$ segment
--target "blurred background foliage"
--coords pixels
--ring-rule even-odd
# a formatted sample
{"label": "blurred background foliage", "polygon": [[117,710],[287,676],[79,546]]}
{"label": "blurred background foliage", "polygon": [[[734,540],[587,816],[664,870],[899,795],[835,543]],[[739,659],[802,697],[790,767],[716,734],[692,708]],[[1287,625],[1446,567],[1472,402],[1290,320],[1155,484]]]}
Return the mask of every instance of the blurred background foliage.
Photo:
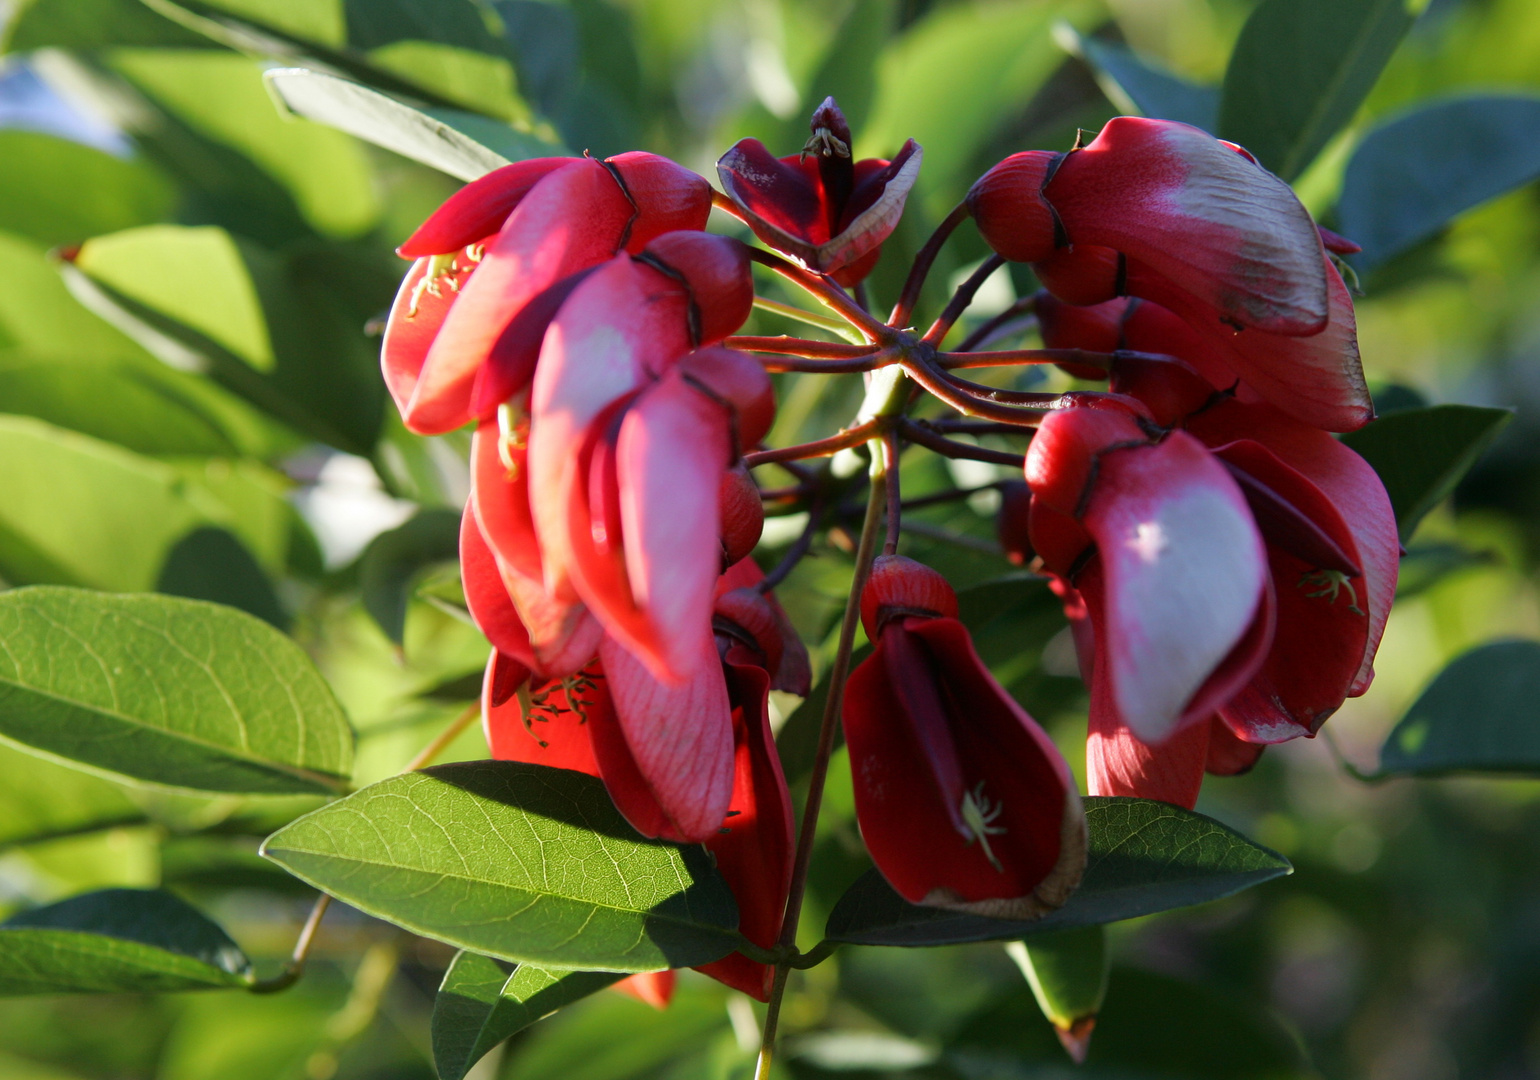
{"label": "blurred background foliage", "polygon": [[[1009,151],[1065,147],[1140,96],[1113,73],[1134,54],[1170,100],[1208,116],[1251,3],[1229,0],[10,0],[0,18],[0,577],[6,585],[54,583],[200,597],[239,606],[291,632],[318,660],[360,731],[358,783],[388,776],[476,694],[486,644],[456,613],[455,519],[465,497],[463,436],[410,437],[389,410],[376,368],[378,322],[405,267],[391,251],[459,182],[451,177],[275,108],[261,74],[275,65],[321,66],[409,100],[509,156],[647,148],[704,172],[740,136],[795,153],[813,105],[834,93],[852,122],[859,156],[890,154],[911,135],[926,148],[922,180],[871,284],[878,303],[892,299],[912,251],[978,174]],[[1111,1077],[1517,1078],[1540,1075],[1540,785],[1531,779],[1354,780],[1321,739],[1272,749],[1249,777],[1210,781],[1199,807],[1291,857],[1295,875],[1219,904],[1113,927],[1114,979],[1083,1075]],[[1513,188],[1362,270],[1362,355],[1384,412],[1428,401],[1513,406],[1517,413],[1480,464],[1414,535],[1372,691],[1329,723],[1341,756],[1370,772],[1379,744],[1436,672],[1473,645],[1540,634],[1540,192],[1540,125],[1520,117],[1481,136]],[[338,909],[327,922],[310,975],[289,994],[16,999],[0,1002],[0,1075],[17,1080],[431,1078],[428,1013],[450,950]],[[15,910],[102,886],[162,884],[214,913],[261,965],[283,957],[309,904],[308,890],[255,855],[258,839],[314,801],[173,795],[119,784],[0,748],[0,910]],[[801,978],[787,1004],[784,1075],[1011,1080],[1072,1072],[1020,974],[998,945],[936,950],[847,949]],[[757,1036],[752,1004],[688,973],[667,1013],[602,993],[523,1033],[472,1073],[480,1080],[608,1080],[745,1076]],[[1429,0],[1352,120],[1296,180],[1304,201],[1331,225],[1348,215],[1343,174],[1370,132],[1414,105],[1468,93],[1540,95],[1540,13],[1531,0]],[[1032,581],[964,596],[981,650],[1001,679],[1058,734],[1078,769],[1085,707],[1056,604]],[[914,515],[909,552],[966,586],[1002,576],[989,493]],[[841,762],[836,763],[805,924],[812,927],[864,866]],[[775,443],[824,434],[845,421],[860,391],[855,378],[783,377]],[[780,594],[810,641],[824,641],[849,567],[838,528]],[[912,495],[998,479],[993,466],[934,460],[905,474]],[[932,279],[931,304],[986,252],[965,228]],[[1005,307],[1031,280],[998,275],[981,294],[978,316]],[[794,517],[771,521],[760,554],[770,561],[801,529]],[[474,731],[453,756],[486,756]],[[789,328],[759,313],[753,333]]]}

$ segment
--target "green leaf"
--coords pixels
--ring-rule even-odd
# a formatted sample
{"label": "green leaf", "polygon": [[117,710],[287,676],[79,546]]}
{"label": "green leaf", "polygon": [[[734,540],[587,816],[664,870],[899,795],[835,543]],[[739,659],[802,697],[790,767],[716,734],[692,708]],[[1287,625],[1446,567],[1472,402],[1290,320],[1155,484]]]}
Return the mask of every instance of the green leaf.
{"label": "green leaf", "polygon": [[1405,0],[1264,0],[1247,19],[1228,64],[1219,112],[1219,135],[1245,147],[1267,168],[1290,182],[1303,172],[1336,133],[1352,118],[1415,18]]}
{"label": "green leaf", "polygon": [[0,745],[0,848],[146,821],[146,815],[119,784]]}
{"label": "green leaf", "polygon": [[8,163],[0,175],[0,228],[50,245],[78,243],[90,237],[161,220],[171,211],[176,192],[162,175],[142,162],[126,160],[92,147],[47,134],[18,130],[0,130],[0,159]]}
{"label": "green leaf", "polygon": [[96,49],[120,46],[197,46],[205,43],[199,36],[152,12],[137,0],[23,0],[14,9],[0,36],[0,53],[21,52],[50,47],[65,49]]}
{"label": "green leaf", "polygon": [[1395,512],[1401,542],[1409,540],[1424,516],[1452,493],[1455,487],[1514,415],[1510,409],[1451,404],[1403,410],[1382,417],[1355,432],[1343,436],[1341,440],[1371,463],[1385,486]]}
{"label": "green leaf", "polygon": [[991,919],[909,904],[896,894],[876,870],[870,871],[843,896],[828,919],[827,938],[850,944],[924,946],[1016,939],[1129,919],[1218,899],[1293,871],[1287,860],[1204,815],[1166,803],[1119,797],[1085,798],[1090,848],[1088,865],[1080,887],[1061,909],[1039,920],[1023,922]]}
{"label": "green leaf", "polygon": [[1065,24],[1057,29],[1056,36],[1063,47],[1090,66],[1104,92],[1120,110],[1148,117],[1183,122],[1212,132],[1217,128],[1220,95],[1217,88],[1196,84],[1178,76],[1124,46],[1092,36],[1081,34]]}
{"label": "green leaf", "polygon": [[360,584],[364,607],[391,641],[399,647],[403,642],[406,614],[414,583],[423,570],[434,564],[457,559],[461,513],[447,510],[424,510],[399,527],[384,532],[371,541],[360,558]]}
{"label": "green leaf", "polygon": [[45,585],[0,593],[0,736],[21,747],[88,768],[163,785],[213,791],[278,794],[334,790],[342,785],[352,767],[353,735],[345,715],[303,649],[270,626],[242,612],[212,604],[156,595],[113,595]]}
{"label": "green leaf", "polygon": [[575,772],[519,763],[486,761],[451,764],[382,781],[294,822],[268,839],[263,852],[294,874],[367,913],[455,946],[502,959],[544,966],[638,972],[698,965],[720,958],[735,948],[737,913],[732,895],[701,848],[646,840],[616,812],[601,780]]}
{"label": "green leaf", "polygon": [[172,547],[161,570],[155,591],[166,594],[228,605],[261,619],[286,632],[290,620],[263,568],[235,535],[222,528],[203,526],[188,534]]}
{"label": "green leaf", "polygon": [[621,974],[607,972],[553,971],[522,963],[510,972],[507,965],[490,958],[463,951],[453,959],[435,998],[432,1020],[433,1058],[441,1080],[462,1080],[472,1066],[500,1042],[560,1008],[619,981]]}
{"label": "green leaf", "polygon": [[0,925],[0,996],[65,993],[164,992],[245,986],[251,982],[250,962],[225,932],[195,909],[170,894],[153,890],[109,889],[76,897],[18,915]]}
{"label": "green leaf", "polygon": [[1540,700],[1540,642],[1505,641],[1479,647],[1455,659],[1429,685],[1388,736],[1380,752],[1379,775],[1435,776],[1466,772],[1540,774],[1540,733],[1534,722],[1535,701]]}
{"label": "green leaf", "polygon": [[466,181],[473,180],[511,161],[562,152],[559,148],[484,117],[445,109],[421,111],[368,87],[331,75],[299,68],[270,70],[265,77],[275,96],[293,114],[315,120]]}
{"label": "green leaf", "polygon": [[163,225],[131,230],[90,240],[66,269],[68,279],[150,349],[173,366],[206,371],[229,389],[316,438],[355,452],[368,453],[381,427],[384,396],[377,369],[376,346],[365,337],[355,301],[333,290],[331,272],[347,271],[347,265],[330,266],[322,253],[294,250],[279,256],[217,228]]}
{"label": "green leaf", "polygon": [[1366,271],[1430,238],[1461,213],[1540,176],[1540,98],[1503,95],[1464,97],[1430,104],[1375,128],[1360,142],[1345,170],[1337,210],[1341,230],[1364,249],[1351,260]]}

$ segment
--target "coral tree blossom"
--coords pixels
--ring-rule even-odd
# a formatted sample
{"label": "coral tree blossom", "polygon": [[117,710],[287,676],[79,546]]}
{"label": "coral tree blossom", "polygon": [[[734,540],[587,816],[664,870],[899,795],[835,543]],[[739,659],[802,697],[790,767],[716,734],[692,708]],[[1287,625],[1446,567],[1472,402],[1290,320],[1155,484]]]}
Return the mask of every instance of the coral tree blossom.
{"label": "coral tree blossom", "polygon": [[1086,823],[1072,775],[1052,741],[987,672],[957,616],[956,595],[941,575],[902,556],[879,557],[861,598],[862,621],[875,648],[851,676],[842,718],[855,782],[856,810],[863,837],[879,870],[900,895],[913,902],[1003,918],[1032,919],[1062,905],[1079,882],[1086,861]]}

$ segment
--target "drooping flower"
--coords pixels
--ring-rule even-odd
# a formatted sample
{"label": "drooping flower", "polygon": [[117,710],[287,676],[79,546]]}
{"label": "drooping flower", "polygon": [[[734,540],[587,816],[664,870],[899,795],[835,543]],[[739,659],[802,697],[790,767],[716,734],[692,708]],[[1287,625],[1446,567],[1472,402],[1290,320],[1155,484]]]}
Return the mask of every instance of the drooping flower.
{"label": "drooping flower", "polygon": [[480,369],[491,358],[519,350],[528,340],[528,327],[515,325],[518,315],[545,291],[623,251],[636,252],[665,231],[703,229],[710,210],[710,190],[704,179],[654,154],[628,153],[606,160],[554,158],[510,164],[473,182],[446,202],[399,250],[415,260],[392,306],[382,349],[384,379],[409,429],[424,434],[443,433],[485,416],[485,399],[473,414],[473,394]]}
{"label": "drooping flower", "polygon": [[842,716],[854,780],[858,822],[875,864],[895,890],[909,901],[1002,918],[1033,919],[1062,905],[1078,884],[1086,860],[1086,827],[1081,803],[1068,767],[1049,738],[988,673],[958,619],[955,594],[940,575],[901,556],[879,557],[862,595],[862,618],[875,649],[850,677]]}
{"label": "drooping flower", "polygon": [[1138,262],[1238,325],[1279,334],[1312,335],[1328,325],[1329,296],[1319,235],[1311,218],[1287,184],[1260,167],[1250,156],[1194,127],[1176,122],[1119,116],[1109,121],[1093,141],[1061,155],[1037,150],[1016,154],[992,168],[969,192],[968,203],[984,237],[996,251],[1010,260],[1036,263],[1051,258],[1058,250],[1084,245],[1109,248]]}
{"label": "drooping flower", "polygon": [[895,228],[920,169],[922,150],[911,138],[891,162],[883,159],[853,160],[851,130],[832,96],[819,105],[811,120],[812,136],[800,154],[776,159],[758,139],[743,139],[721,157],[716,168],[724,191],[738,206],[756,235],[768,245],[791,256],[808,269],[830,275],[841,284],[854,285],[869,273],[879,256],[881,244]]}

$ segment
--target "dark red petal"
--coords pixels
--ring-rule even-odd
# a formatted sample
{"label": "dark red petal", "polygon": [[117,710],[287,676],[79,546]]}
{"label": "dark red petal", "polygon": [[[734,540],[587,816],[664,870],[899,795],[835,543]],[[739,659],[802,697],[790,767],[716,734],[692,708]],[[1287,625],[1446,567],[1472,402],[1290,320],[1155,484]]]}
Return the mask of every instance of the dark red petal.
{"label": "dark red petal", "polygon": [[1081,517],[1102,457],[1116,447],[1148,444],[1150,437],[1138,423],[1138,414],[1122,400],[1087,394],[1070,407],[1048,413],[1029,445],[1025,463],[1025,477],[1033,492],[1034,500],[1065,514]]}
{"label": "dark red petal", "polygon": [[1240,324],[1283,334],[1315,334],[1326,326],[1328,299],[1320,238],[1310,217],[1288,185],[1196,128],[1175,122],[1119,116],[1109,121],[1094,141],[1066,157],[1043,193],[1060,215],[1071,243],[1110,247],[1142,261],[1171,282]]}
{"label": "dark red petal", "polygon": [[1209,723],[1209,740],[1205,771],[1212,775],[1231,776],[1244,774],[1254,767],[1265,749],[1265,745],[1247,742],[1235,736],[1218,716]]}
{"label": "dark red petal", "polygon": [[1000,485],[1001,503],[997,518],[997,537],[1008,560],[1014,565],[1021,566],[1031,561],[1036,554],[1030,542],[1029,522],[1031,495],[1030,487],[1023,481],[1008,481]]}
{"label": "dark red petal", "polygon": [[[1178,355],[1132,354],[1125,353],[1117,356],[1110,371],[1109,390],[1138,399],[1146,406],[1157,424],[1163,427],[1174,427],[1215,399],[1216,387]],[[1136,301],[1135,315],[1149,305]]]}
{"label": "dark red petal", "polygon": [[[752,943],[768,949],[777,945],[791,879],[794,844],[794,821],[790,798],[771,731],[768,712],[769,677],[759,666],[732,662],[733,653],[724,668],[733,713],[735,777],[731,806],[721,830],[705,844],[739,903],[739,929]],[[773,969],[735,953],[722,960],[700,967],[701,971],[761,1001],[768,1000]]]}
{"label": "dark red petal", "polygon": [[1337,506],[1309,478],[1286,464],[1262,444],[1245,438],[1213,449],[1240,485],[1267,544],[1281,548],[1317,569],[1335,570],[1354,578],[1362,577],[1353,536]]}
{"label": "dark red petal", "polygon": [[1052,172],[1063,161],[1063,155],[1045,151],[1028,151],[1012,155],[990,169],[968,192],[967,202],[981,234],[992,249],[1007,259],[1019,262],[1036,262],[1050,257],[1064,239],[1052,208],[1043,196],[1043,189]]}
{"label": "dark red petal", "polygon": [[397,250],[402,257],[411,258],[451,253],[492,236],[499,231],[508,217],[536,183],[548,174],[577,160],[573,158],[551,157],[526,160],[503,166],[467,184],[443,203]]}
{"label": "dark red petal", "polygon": [[[806,647],[781,606],[771,593],[763,596],[775,621],[781,640],[781,660],[779,666],[772,670],[772,689],[806,697],[811,689],[811,663]],[[765,575],[752,558],[744,558],[727,569],[719,580],[716,593],[719,598],[732,590],[757,587]]]}
{"label": "dark red petal", "polygon": [[956,593],[944,577],[936,571],[904,556],[882,555],[875,560],[860,599],[861,618],[868,635],[873,638],[879,636],[888,618],[898,615],[920,615],[955,618],[958,612]]}
{"label": "dark red petal", "polygon": [[816,163],[813,158],[777,158],[758,139],[741,139],[717,161],[717,170],[724,192],[748,214],[754,232],[770,246],[781,248],[783,243],[800,243],[808,251],[829,239],[829,225]]}
{"label": "dark red petal", "polygon": [[1032,263],[1033,270],[1046,291],[1069,305],[1092,306],[1115,300],[1125,294],[1125,263],[1120,253],[1110,248],[1081,243],[1073,246],[1058,249],[1052,255]]}
{"label": "dark red petal", "polygon": [[715,838],[731,802],[735,767],[731,713],[725,681],[709,629],[704,628],[693,645],[698,657],[691,680],[673,686],[657,681],[642,663],[609,637],[599,646],[617,724],[596,724],[591,731],[597,758],[613,800],[632,825],[645,835],[682,842],[703,842]]}
{"label": "dark red petal", "polygon": [[[1078,882],[1085,860],[1084,819],[1069,771],[1051,741],[992,679],[973,651],[965,629],[954,619],[911,619],[891,622],[872,654],[852,675],[844,707],[844,725],[852,762],[858,818],[872,858],[893,887],[907,899],[996,917],[1032,918],[1060,905]],[[946,734],[961,780],[941,778],[923,730]],[[981,837],[972,831],[978,815],[964,810],[959,796],[972,800],[992,831]]]}
{"label": "dark red petal", "polygon": [[720,489],[721,521],[720,529],[724,566],[730,566],[749,556],[761,537],[764,523],[764,512],[759,490],[748,470],[741,464],[723,471]]}
{"label": "dark red petal", "polygon": [[754,289],[746,247],[735,239],[698,232],[671,232],[658,237],[647,245],[641,257],[655,260],[682,278],[690,293],[695,346],[708,345],[721,340],[741,327],[752,310]]}

